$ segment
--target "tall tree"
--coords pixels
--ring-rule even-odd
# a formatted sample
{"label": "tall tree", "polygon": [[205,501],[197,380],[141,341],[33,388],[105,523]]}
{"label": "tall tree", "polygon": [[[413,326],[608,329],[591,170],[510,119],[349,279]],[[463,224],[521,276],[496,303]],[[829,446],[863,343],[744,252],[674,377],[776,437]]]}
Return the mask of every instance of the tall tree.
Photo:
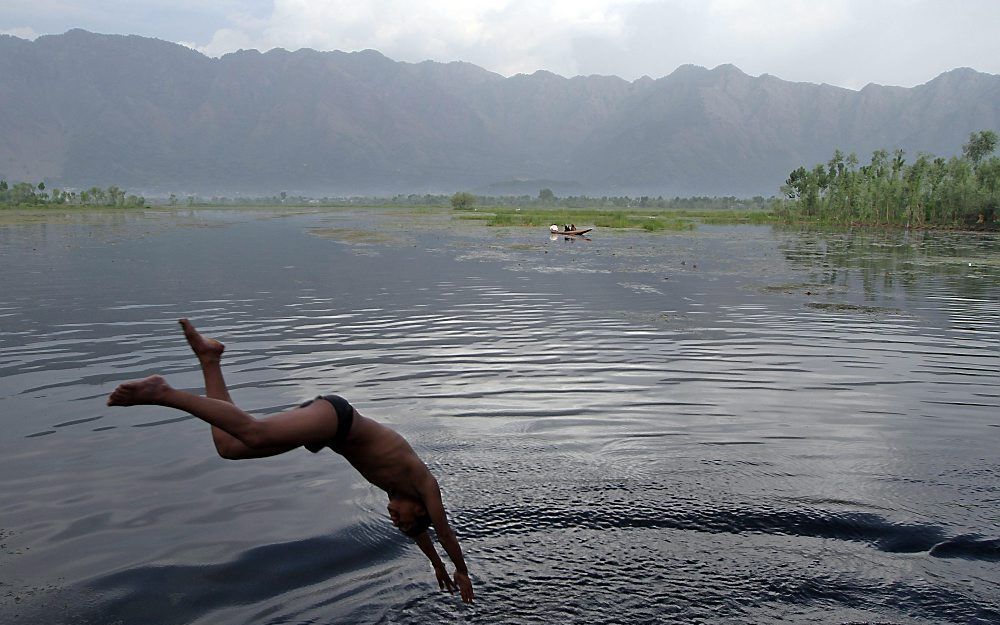
{"label": "tall tree", "polygon": [[894,150],[891,156],[886,150],[875,150],[870,163],[855,170],[857,158],[853,153],[846,158],[838,151],[830,161],[811,170],[801,167],[792,172],[781,189],[791,201],[786,206],[802,215],[827,220],[869,223],[955,225],[964,223],[995,224],[1000,206],[1000,157],[988,156],[996,147],[996,136],[991,130],[972,134],[961,158],[946,159],[920,154],[912,165],[907,164],[902,150]]}
{"label": "tall tree", "polygon": [[455,209],[465,210],[471,208],[475,203],[475,196],[467,192],[456,192],[451,198],[451,206]]}
{"label": "tall tree", "polygon": [[978,131],[970,134],[969,142],[963,146],[963,154],[976,165],[995,150],[997,143],[997,134],[991,130]]}

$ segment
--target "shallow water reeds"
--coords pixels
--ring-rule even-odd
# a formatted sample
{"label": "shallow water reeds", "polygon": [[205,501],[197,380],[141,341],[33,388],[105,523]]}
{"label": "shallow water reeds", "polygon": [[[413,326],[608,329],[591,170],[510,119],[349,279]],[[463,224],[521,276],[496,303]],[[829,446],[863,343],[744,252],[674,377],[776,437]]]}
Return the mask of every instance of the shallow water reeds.
{"label": "shallow water reeds", "polygon": [[971,134],[961,157],[939,158],[922,153],[910,164],[903,150],[874,150],[869,164],[861,165],[856,154],[845,155],[837,150],[829,162],[817,164],[811,169],[800,167],[792,171],[781,190],[787,196],[778,209],[786,221],[800,223],[883,226],[914,228],[962,228],[974,230],[1000,230],[1000,157],[990,156],[997,146],[997,135],[992,129]]}
{"label": "shallow water reeds", "polygon": [[762,225],[778,221],[779,217],[773,212],[769,210],[706,210],[702,211],[677,211],[677,217],[694,219],[701,223],[715,225],[744,224]]}
{"label": "shallow water reeds", "polygon": [[716,224],[743,223],[769,223],[775,219],[771,212],[757,211],[720,211],[716,210],[694,211],[689,210],[607,209],[533,208],[490,207],[456,211],[458,219],[486,221],[488,226],[512,227],[535,227],[552,225],[575,224],[580,227],[592,227],[618,229],[641,229],[652,232],[663,231],[681,231],[694,229],[698,223]]}
{"label": "shallow water reeds", "polygon": [[696,222],[676,219],[666,219],[658,217],[650,217],[640,223],[640,227],[647,231],[653,232],[660,231],[676,231],[693,230],[696,226]]}

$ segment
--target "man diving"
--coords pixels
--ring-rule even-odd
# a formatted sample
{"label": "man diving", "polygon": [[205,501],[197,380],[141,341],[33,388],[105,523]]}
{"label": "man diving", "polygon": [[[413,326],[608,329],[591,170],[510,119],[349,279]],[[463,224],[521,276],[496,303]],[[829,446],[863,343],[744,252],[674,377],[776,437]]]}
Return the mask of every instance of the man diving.
{"label": "man diving", "polygon": [[[302,446],[314,453],[326,447],[341,455],[368,481],[387,493],[389,516],[396,527],[414,540],[433,566],[440,589],[460,592],[463,602],[473,602],[474,593],[460,545],[448,522],[437,481],[404,438],[391,428],[362,415],[345,400],[337,395],[323,395],[285,412],[258,419],[238,408],[231,399],[221,370],[221,357],[225,348],[221,342],[201,335],[187,319],[180,319],[187,342],[200,362],[205,382],[206,397],[174,389],[159,375],[120,384],[107,399],[108,406],[157,405],[185,411],[210,424],[215,447],[221,457],[234,460],[274,456]],[[439,540],[455,567],[454,575],[450,577],[427,531],[431,525]]]}

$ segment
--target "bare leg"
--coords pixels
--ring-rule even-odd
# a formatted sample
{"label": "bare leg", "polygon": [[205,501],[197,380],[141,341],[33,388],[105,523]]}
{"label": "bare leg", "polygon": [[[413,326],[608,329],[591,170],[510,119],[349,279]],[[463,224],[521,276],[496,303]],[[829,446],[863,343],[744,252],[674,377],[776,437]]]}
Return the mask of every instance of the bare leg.
{"label": "bare leg", "polygon": [[316,402],[308,407],[297,409],[261,420],[255,419],[234,405],[229,394],[221,369],[221,357],[225,347],[221,342],[201,335],[186,318],[179,321],[186,339],[199,361],[204,376],[207,398],[172,389],[161,376],[156,376],[120,385],[108,398],[108,405],[124,406],[142,404],[153,404],[176,408],[190,413],[212,425],[213,442],[220,456],[230,459],[256,458],[276,455],[305,444],[327,440],[335,434],[337,425],[334,411],[324,402]]}
{"label": "bare leg", "polygon": [[[226,346],[217,340],[205,337],[198,332],[187,318],[183,318],[178,321],[183,330],[186,340],[199,361],[203,375],[207,397],[233,403],[223,376],[221,365],[221,358]],[[219,454],[224,457],[233,456],[232,451],[239,441],[216,426],[212,426],[211,431],[214,444]]]}
{"label": "bare leg", "polygon": [[187,342],[198,359],[201,366],[205,383],[207,397],[233,403],[224,380],[221,368],[221,358],[226,346],[217,340],[205,337],[196,330],[187,318],[179,320]]}
{"label": "bare leg", "polygon": [[[108,406],[158,405],[176,408],[189,412],[210,423],[227,435],[242,440],[249,437],[247,433],[256,420],[230,402],[220,399],[202,397],[174,389],[160,376],[151,376],[144,379],[125,383],[118,386],[107,400]],[[196,412],[201,412],[205,416],[199,416]]]}
{"label": "bare leg", "polygon": [[121,384],[112,392],[107,401],[108,406],[159,405],[185,411],[222,430],[240,441],[242,447],[252,451],[252,456],[240,455],[236,457],[257,457],[279,453],[306,444],[325,443],[333,438],[337,430],[337,420],[334,410],[325,402],[315,402],[306,407],[294,409],[259,421],[233,404],[223,400],[199,396],[170,387],[162,377],[154,375],[144,379]]}

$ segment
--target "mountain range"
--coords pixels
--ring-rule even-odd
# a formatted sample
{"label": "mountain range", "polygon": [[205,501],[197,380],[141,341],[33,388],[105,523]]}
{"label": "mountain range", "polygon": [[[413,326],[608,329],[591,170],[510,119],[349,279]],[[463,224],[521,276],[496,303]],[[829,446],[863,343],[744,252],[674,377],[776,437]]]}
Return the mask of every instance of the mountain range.
{"label": "mountain range", "polygon": [[1000,128],[1000,77],[961,67],[913,88],[872,85],[853,90],[822,84],[788,82],[769,75],[749,76],[731,64],[709,69],[686,64],[663,78],[629,81],[611,76],[562,77],[545,71],[505,77],[468,63],[396,62],[377,52],[243,50],[215,59],[175,43],[135,36],[106,35],[76,30],[31,41],[0,35],[0,179],[34,181],[65,188],[116,185],[147,194],[178,192],[225,195],[288,192],[317,195],[453,192],[536,194],[543,185],[562,195],[774,195],[790,170],[828,160],[835,149],[857,153],[863,163],[878,147],[947,156],[958,154],[971,131]]}

